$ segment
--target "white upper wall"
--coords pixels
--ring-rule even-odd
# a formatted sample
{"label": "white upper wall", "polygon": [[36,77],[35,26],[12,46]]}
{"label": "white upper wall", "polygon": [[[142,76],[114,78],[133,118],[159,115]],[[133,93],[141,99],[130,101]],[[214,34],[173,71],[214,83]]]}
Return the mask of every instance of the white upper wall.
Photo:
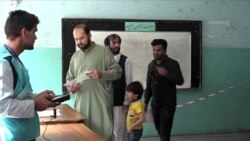
{"label": "white upper wall", "polygon": [[4,28],[5,21],[9,11],[17,9],[25,10],[38,16],[40,20],[37,33],[38,39],[35,44],[36,47],[52,47],[61,48],[62,45],[61,40],[61,18],[101,18],[124,19],[151,19],[174,20],[201,20],[203,23],[203,47],[219,47],[242,48],[250,48],[249,44],[250,32],[250,20],[249,16],[250,10],[250,0],[126,0],[128,1],[120,0],[21,0],[20,4],[16,6],[11,5],[11,0],[0,0],[0,7],[1,11],[0,15],[1,19],[0,24],[0,42],[4,42],[5,39]]}

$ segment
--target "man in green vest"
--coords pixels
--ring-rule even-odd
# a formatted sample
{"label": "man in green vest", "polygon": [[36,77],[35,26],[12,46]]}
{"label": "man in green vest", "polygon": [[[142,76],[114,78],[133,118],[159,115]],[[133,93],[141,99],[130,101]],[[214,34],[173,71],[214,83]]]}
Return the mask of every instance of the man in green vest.
{"label": "man in green vest", "polygon": [[33,94],[29,78],[28,72],[24,65],[21,61],[18,56],[25,50],[32,50],[34,43],[37,38],[35,34],[37,30],[37,25],[39,22],[38,18],[34,15],[22,10],[17,10],[9,13],[9,17],[8,17],[4,28],[7,39],[6,43],[4,45],[0,45],[0,131],[1,141],[35,141],[35,138],[40,135],[40,129],[39,118],[37,112],[52,107],[57,106],[50,101],[54,96],[52,91],[46,90],[37,95]]}

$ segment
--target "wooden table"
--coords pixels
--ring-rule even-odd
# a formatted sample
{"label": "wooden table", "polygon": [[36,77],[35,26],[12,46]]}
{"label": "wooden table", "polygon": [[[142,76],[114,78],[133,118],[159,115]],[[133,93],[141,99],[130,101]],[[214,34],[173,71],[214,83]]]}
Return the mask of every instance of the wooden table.
{"label": "wooden table", "polygon": [[59,114],[56,118],[52,118],[50,115],[54,116],[53,115],[53,109],[47,109],[52,112],[49,116],[41,117],[40,118],[40,136],[35,140],[38,141],[48,141],[45,139],[47,139],[51,141],[105,141],[102,139],[96,134],[86,126],[83,124],[84,122],[85,117],[80,114],[80,113],[73,109],[69,106],[65,104],[62,104],[58,106],[57,105],[56,109],[59,109],[60,115],[59,117]]}
{"label": "wooden table", "polygon": [[[105,141],[102,139],[96,134],[88,128],[83,124],[82,123],[79,123],[75,124],[59,124],[47,125],[47,128],[45,132],[46,125],[41,125],[40,133],[41,133],[40,137],[35,140],[37,141],[47,141],[46,139],[48,139],[51,141]],[[44,135],[45,139],[43,138],[43,133]]]}
{"label": "wooden table", "polygon": [[53,109],[50,108],[46,110],[52,111],[51,112],[51,116],[41,117],[40,118],[40,124],[45,124],[50,123],[48,124],[64,123],[64,124],[67,123],[83,123],[85,118],[84,116],[83,116],[78,112],[74,109],[73,109],[69,106],[66,104],[62,104],[56,107],[54,108],[58,110],[59,110],[60,114],[60,117],[59,115],[55,118],[52,119],[53,113]]}

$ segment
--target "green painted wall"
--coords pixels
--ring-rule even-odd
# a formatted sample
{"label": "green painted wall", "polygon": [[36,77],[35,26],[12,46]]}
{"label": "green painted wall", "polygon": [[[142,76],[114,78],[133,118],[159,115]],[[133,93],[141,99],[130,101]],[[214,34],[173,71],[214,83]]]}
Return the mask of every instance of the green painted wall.
{"label": "green painted wall", "polygon": [[250,49],[216,48],[203,48],[203,60],[202,64],[203,70],[203,88],[200,90],[187,90],[179,91],[178,98],[178,104],[181,104],[190,101],[205,97],[211,94],[218,94],[207,98],[206,100],[198,101],[196,103],[188,105],[183,107],[177,108],[174,125],[173,132],[175,134],[186,134],[190,133],[194,134],[203,133],[231,132],[238,131],[244,131],[249,130],[250,125],[249,121],[250,117],[249,103],[250,97],[249,93],[250,91],[250,82],[249,78],[250,66],[248,65],[248,61],[250,58]]}
{"label": "green painted wall", "polygon": [[46,89],[50,89],[54,91],[54,92],[58,94],[62,94],[62,90],[61,86],[62,82],[62,64],[61,49],[59,48],[35,48],[34,50],[24,51],[20,56],[20,58],[28,69],[29,71],[30,79],[33,89],[34,92],[37,93],[42,91]]}
{"label": "green painted wall", "polygon": [[[0,0],[1,17],[0,26],[0,41],[4,41],[5,37],[3,32],[4,18],[7,17],[9,11],[15,9],[23,9],[38,15],[41,21],[38,27],[37,39],[34,51],[26,51],[20,56],[29,71],[33,88],[35,92],[39,92],[45,89],[51,89],[60,95],[61,91],[62,74],[61,27],[61,18],[102,18],[147,19],[182,20],[202,20],[203,24],[202,61],[202,89],[178,90],[178,105],[204,97],[214,93],[216,95],[204,100],[178,108],[177,107],[173,128],[173,134],[189,134],[212,133],[242,131],[250,131],[250,109],[248,104],[250,100],[250,87],[249,76],[250,68],[249,64],[250,56],[250,48],[249,44],[250,31],[249,27],[250,23],[250,19],[248,15],[250,12],[250,0],[148,0],[131,0],[127,1],[117,0],[87,0],[83,1],[59,0],[54,1],[50,0],[22,0],[20,4],[15,7],[10,5],[10,0]],[[145,124],[144,136],[157,136],[153,124]],[[73,106],[73,100],[66,102]]]}

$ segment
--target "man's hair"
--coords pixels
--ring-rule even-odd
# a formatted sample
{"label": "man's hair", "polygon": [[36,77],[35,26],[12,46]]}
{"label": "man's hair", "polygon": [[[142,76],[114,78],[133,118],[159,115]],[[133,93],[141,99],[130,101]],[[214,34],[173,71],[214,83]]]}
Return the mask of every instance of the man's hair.
{"label": "man's hair", "polygon": [[105,46],[109,46],[110,44],[110,40],[118,38],[120,43],[121,43],[121,39],[119,35],[117,34],[111,34],[109,35],[105,38],[104,43]]}
{"label": "man's hair", "polygon": [[25,28],[30,31],[32,30],[32,28],[38,24],[39,24],[39,20],[38,17],[33,14],[27,12],[23,10],[15,10],[17,11],[13,11],[9,12],[9,15],[6,21],[5,26],[4,28],[7,39],[8,39],[12,40],[21,35],[21,32],[22,28]]}
{"label": "man's hair", "polygon": [[128,84],[126,90],[130,92],[134,92],[133,93],[138,95],[138,99],[141,99],[143,92],[143,88],[142,84],[138,81],[133,81],[135,82],[130,82],[132,83]]}
{"label": "man's hair", "polygon": [[167,41],[164,39],[155,39],[151,42],[151,46],[162,45],[164,50],[168,49],[167,48]]}
{"label": "man's hair", "polygon": [[82,28],[86,34],[90,34],[90,28],[85,24],[77,24],[74,28],[74,29],[78,28]]}

